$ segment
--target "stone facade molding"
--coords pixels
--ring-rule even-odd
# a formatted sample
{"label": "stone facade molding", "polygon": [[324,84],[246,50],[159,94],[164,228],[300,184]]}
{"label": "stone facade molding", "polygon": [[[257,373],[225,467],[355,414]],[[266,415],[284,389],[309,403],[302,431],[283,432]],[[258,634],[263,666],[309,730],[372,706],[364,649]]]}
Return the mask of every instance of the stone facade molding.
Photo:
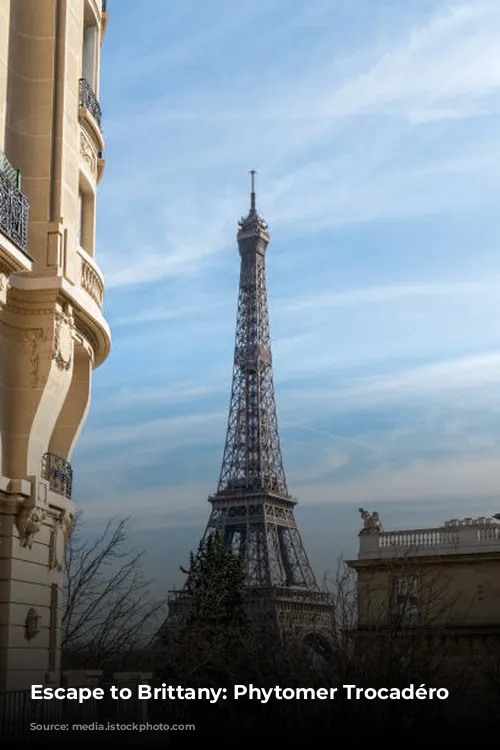
{"label": "stone facade molding", "polygon": [[73,323],[70,315],[61,311],[56,313],[55,318],[54,331],[53,358],[58,368],[63,371],[68,371],[71,367],[73,356]]}

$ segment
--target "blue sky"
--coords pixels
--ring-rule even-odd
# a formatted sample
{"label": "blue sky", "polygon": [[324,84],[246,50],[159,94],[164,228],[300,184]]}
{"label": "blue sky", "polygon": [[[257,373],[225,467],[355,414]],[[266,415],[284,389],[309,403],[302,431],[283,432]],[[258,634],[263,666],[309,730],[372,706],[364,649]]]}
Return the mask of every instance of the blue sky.
{"label": "blue sky", "polygon": [[500,511],[500,335],[498,309],[500,274],[498,199],[500,191],[500,2],[419,0],[210,0],[150,0],[138,14],[135,0],[109,0],[109,25],[103,46],[101,80],[106,169],[99,191],[97,257],[107,281],[106,312],[113,332],[113,351],[94,376],[92,408],[74,457],[75,498],[93,527],[114,515],[131,515],[133,543],[148,549],[147,566],[163,587],[180,581],[178,569],[201,536],[210,510],[206,498],[216,488],[224,440],[231,374],[239,265],[236,240],[237,220],[248,210],[248,169],[257,169],[257,206],[269,225],[268,275],[278,411],[289,487],[299,500],[296,515],[318,576],[341,554],[356,554],[359,504],[380,512],[385,527],[423,527],[457,516]]}

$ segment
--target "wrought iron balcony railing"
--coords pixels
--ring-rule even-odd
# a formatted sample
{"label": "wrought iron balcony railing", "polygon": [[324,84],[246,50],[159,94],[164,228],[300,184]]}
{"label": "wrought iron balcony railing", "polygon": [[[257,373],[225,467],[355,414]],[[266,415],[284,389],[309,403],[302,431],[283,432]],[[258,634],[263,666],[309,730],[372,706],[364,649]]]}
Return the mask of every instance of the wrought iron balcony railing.
{"label": "wrought iron balcony railing", "polygon": [[73,472],[69,462],[53,453],[48,452],[44,455],[42,465],[42,477],[47,480],[52,491],[65,497],[71,499],[72,492]]}
{"label": "wrought iron balcony railing", "polygon": [[100,127],[101,127],[102,112],[96,96],[90,84],[84,77],[79,80],[79,99],[80,107],[87,109],[92,115]]}
{"label": "wrought iron balcony railing", "polygon": [[0,233],[2,233],[15,245],[27,255],[28,243],[28,224],[29,202],[27,198],[19,189],[20,179],[17,172],[11,166],[9,171],[4,171],[0,166]]}
{"label": "wrought iron balcony railing", "polygon": [[14,168],[3,151],[4,150],[0,149],[0,172],[6,176],[18,190],[21,190],[21,175],[20,170]]}

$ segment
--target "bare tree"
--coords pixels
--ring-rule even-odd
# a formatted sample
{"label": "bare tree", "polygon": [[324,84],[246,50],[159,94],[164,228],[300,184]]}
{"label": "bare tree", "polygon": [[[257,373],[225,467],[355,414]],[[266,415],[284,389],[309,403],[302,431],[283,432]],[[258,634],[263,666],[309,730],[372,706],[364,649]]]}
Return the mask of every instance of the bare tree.
{"label": "bare tree", "polygon": [[63,665],[67,668],[101,668],[112,662],[115,667],[141,658],[145,647],[165,608],[165,601],[151,595],[151,583],[144,578],[142,567],[143,552],[134,552],[127,547],[127,519],[115,519],[108,522],[103,532],[92,540],[85,539],[81,533],[82,517],[80,512],[75,519],[66,550],[65,561],[65,580],[62,623],[62,653]]}
{"label": "bare tree", "polygon": [[389,564],[377,568],[372,573],[364,570],[361,576],[344,561],[339,559],[335,577],[327,582],[334,600],[335,614],[330,679],[336,684],[352,684],[360,687],[405,689],[410,685],[449,689],[451,697],[445,702],[403,700],[394,704],[388,700],[349,702],[346,720],[369,720],[380,725],[390,721],[405,730],[418,725],[425,711],[425,720],[456,720],[458,707],[471,709],[477,693],[477,675],[482,671],[482,655],[471,652],[464,653],[462,633],[467,622],[469,604],[440,566],[436,566],[417,555],[417,550],[400,550]]}

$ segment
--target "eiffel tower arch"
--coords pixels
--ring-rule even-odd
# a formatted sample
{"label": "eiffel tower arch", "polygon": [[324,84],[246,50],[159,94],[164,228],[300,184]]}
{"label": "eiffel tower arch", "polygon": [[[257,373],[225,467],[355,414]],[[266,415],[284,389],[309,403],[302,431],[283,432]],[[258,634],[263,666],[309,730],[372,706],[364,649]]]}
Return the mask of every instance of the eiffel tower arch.
{"label": "eiffel tower arch", "polygon": [[[267,225],[257,213],[254,186],[254,171],[252,177],[250,212],[247,217],[240,220],[237,240],[241,261],[232,384],[227,431],[217,492],[208,498],[212,508],[204,535],[204,540],[217,531],[222,535],[227,547],[243,558],[245,569],[245,594],[249,614],[258,620],[275,624],[282,635],[318,643],[330,632],[333,614],[329,598],[319,587],[305,550],[293,511],[298,502],[289,494],[284,468],[275,401],[270,328],[266,284],[265,257],[270,238]],[[161,632],[165,635],[178,626],[188,611],[189,601],[184,590],[172,596],[169,605],[169,615]]]}

